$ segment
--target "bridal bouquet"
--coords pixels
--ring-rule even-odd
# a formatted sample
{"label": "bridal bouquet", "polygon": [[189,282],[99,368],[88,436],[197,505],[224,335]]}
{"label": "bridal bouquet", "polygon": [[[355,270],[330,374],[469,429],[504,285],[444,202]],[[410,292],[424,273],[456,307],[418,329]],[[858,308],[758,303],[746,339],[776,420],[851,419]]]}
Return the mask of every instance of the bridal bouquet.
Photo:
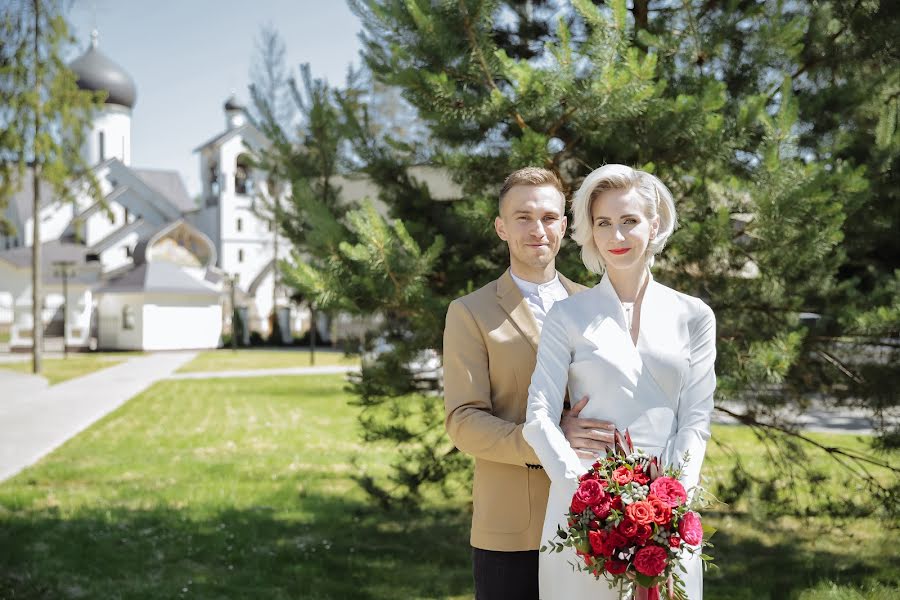
{"label": "bridal bouquet", "polygon": [[561,552],[564,547],[573,547],[584,564],[573,565],[578,569],[606,579],[611,587],[624,588],[636,584],[635,597],[656,600],[660,597],[658,586],[665,585],[669,599],[687,599],[680,572],[685,572],[679,557],[681,552],[699,554],[705,562],[712,558],[699,552],[706,543],[700,517],[689,505],[687,492],[678,480],[681,470],[661,467],[659,459],[635,450],[627,430],[624,437],[616,431],[614,450],[610,455],[595,462],[590,470],[580,477],[580,484],[573,497],[568,515],[568,529],[558,529],[557,536],[562,542],[550,541],[541,551]]}

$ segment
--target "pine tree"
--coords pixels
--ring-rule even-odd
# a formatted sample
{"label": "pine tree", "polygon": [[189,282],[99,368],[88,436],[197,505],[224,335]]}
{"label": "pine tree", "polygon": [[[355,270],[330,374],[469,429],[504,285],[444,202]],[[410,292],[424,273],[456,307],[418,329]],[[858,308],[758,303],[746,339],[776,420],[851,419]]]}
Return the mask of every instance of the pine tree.
{"label": "pine tree", "polygon": [[[506,174],[527,164],[554,168],[571,190],[592,169],[608,161],[629,164],[657,173],[674,191],[683,225],[653,270],[660,281],[706,300],[716,312],[719,326],[719,407],[761,431],[776,435],[783,451],[799,451],[808,440],[782,419],[782,408],[803,408],[817,395],[841,399],[849,388],[869,409],[896,406],[896,393],[848,383],[841,354],[867,340],[841,338],[866,323],[881,332],[897,306],[879,305],[889,294],[866,304],[860,296],[846,312],[834,306],[848,299],[843,270],[847,264],[846,217],[873,187],[873,177],[859,161],[835,157],[807,136],[811,121],[808,94],[821,99],[822,90],[807,87],[809,39],[824,7],[775,3],[662,3],[611,1],[603,5],[577,0],[558,16],[542,1],[525,10],[516,2],[465,0],[443,2],[351,1],[364,25],[365,62],[379,81],[398,88],[428,126],[435,162],[450,172],[464,192],[456,202],[435,202],[426,187],[409,175],[417,149],[368,135],[357,111],[344,111],[354,150],[365,172],[377,185],[388,218],[369,207],[337,216],[321,206],[306,223],[310,252],[323,258],[322,268],[310,265],[292,282],[335,310],[384,315],[383,331],[394,347],[365,369],[356,387],[367,441],[392,444],[399,451],[387,481],[362,474],[361,481],[381,502],[418,501],[430,483],[452,488],[466,462],[444,437],[442,405],[432,386],[408,368],[424,349],[440,348],[444,314],[449,301],[499,276],[508,260],[491,227],[499,186]],[[573,244],[566,245],[557,263],[561,271],[589,285],[595,281],[583,268]],[[832,448],[832,454],[866,477],[863,467],[885,461]],[[868,476],[871,488],[887,500],[890,484]],[[884,370],[884,364],[857,356],[861,369]],[[881,289],[895,291],[882,270],[874,277]],[[800,316],[804,313],[824,315],[814,326]]]}
{"label": "pine tree", "polygon": [[[57,202],[74,202],[78,193],[86,191],[99,200],[101,196],[97,182],[81,154],[85,133],[95,110],[102,104],[103,94],[79,90],[75,76],[64,60],[65,48],[73,42],[61,3],[51,0],[21,0],[5,4],[0,11],[0,161],[0,207],[5,206],[13,193],[20,189],[29,167],[33,183],[32,319],[33,371],[41,373],[42,317],[40,210],[49,199],[41,198],[42,182],[50,184]],[[0,222],[0,227],[9,230],[10,223]]]}

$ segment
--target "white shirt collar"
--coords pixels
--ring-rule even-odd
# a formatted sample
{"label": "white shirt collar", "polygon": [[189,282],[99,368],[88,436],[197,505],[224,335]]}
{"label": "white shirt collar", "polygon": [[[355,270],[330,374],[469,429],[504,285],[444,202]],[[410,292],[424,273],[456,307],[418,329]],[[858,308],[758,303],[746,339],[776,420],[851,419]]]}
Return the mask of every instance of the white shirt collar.
{"label": "white shirt collar", "polygon": [[517,276],[510,270],[510,274],[523,296],[533,295],[540,296],[550,294],[558,293],[560,290],[567,295],[565,288],[562,284],[557,273],[551,281],[541,284],[528,281]]}

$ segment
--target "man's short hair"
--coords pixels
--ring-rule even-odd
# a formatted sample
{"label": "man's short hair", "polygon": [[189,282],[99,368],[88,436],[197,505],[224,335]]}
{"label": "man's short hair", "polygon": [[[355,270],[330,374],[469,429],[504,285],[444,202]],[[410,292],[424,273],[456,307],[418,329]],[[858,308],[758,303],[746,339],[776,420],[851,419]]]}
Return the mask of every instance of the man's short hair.
{"label": "man's short hair", "polygon": [[526,167],[517,170],[510,174],[505,180],[499,194],[498,203],[498,214],[502,206],[503,199],[510,189],[518,185],[541,186],[545,185],[553,187],[561,194],[563,206],[563,211],[565,211],[565,203],[566,195],[561,181],[557,175],[552,171],[541,167]]}

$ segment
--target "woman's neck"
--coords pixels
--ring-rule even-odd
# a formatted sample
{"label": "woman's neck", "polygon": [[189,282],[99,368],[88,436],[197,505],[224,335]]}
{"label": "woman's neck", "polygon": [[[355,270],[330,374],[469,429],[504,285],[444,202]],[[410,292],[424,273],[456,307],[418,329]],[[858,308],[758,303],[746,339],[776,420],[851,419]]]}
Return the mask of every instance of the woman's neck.
{"label": "woman's neck", "polygon": [[641,265],[636,269],[620,270],[608,269],[607,274],[620,302],[636,302],[644,290],[649,279],[649,268],[645,265]]}

